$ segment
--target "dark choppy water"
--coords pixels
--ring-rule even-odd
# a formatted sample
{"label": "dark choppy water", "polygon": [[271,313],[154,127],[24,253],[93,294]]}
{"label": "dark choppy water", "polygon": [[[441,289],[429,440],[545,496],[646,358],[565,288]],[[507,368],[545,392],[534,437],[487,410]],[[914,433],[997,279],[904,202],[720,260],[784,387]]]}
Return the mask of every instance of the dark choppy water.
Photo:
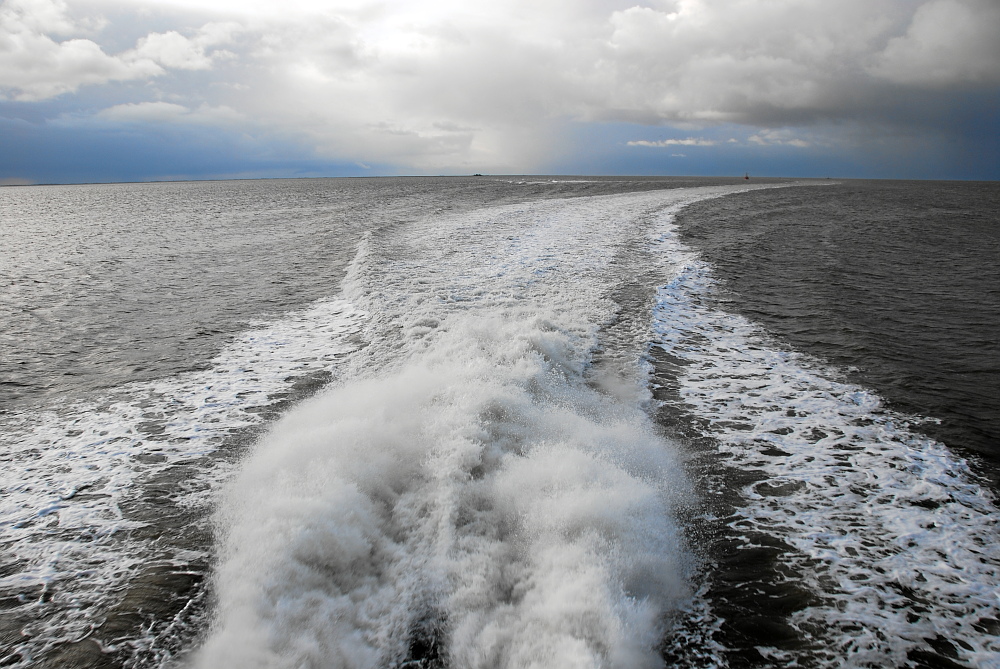
{"label": "dark choppy water", "polygon": [[[848,182],[817,187],[790,187],[695,203],[680,212],[672,250],[692,249],[689,263],[662,294],[658,313],[667,345],[655,350],[664,419],[692,448],[705,499],[699,526],[718,567],[705,580],[705,596],[720,616],[719,634],[729,666],[997,666],[996,562],[983,551],[996,531],[995,516],[970,481],[997,478],[1000,395],[997,370],[1000,325],[998,189],[996,184],[900,182]],[[971,473],[951,453],[970,455],[978,463]],[[970,543],[955,536],[968,532],[979,537]],[[978,583],[971,591],[955,585]]]}
{"label": "dark choppy water", "polygon": [[996,453],[996,189],[992,185],[853,182],[806,186],[691,179],[468,178],[280,181],[49,187],[0,190],[3,277],[0,371],[2,494],[0,663],[11,666],[418,666],[493,667],[552,666],[997,666],[1000,564],[994,497],[962,455]]}
{"label": "dark choppy water", "polygon": [[697,249],[713,266],[729,291],[727,306],[758,322],[794,347],[827,360],[856,381],[874,389],[904,412],[941,420],[921,426],[921,430],[951,446],[977,452],[995,464],[1000,463],[1000,218],[1000,187],[993,183],[893,182],[849,181],[822,189],[793,188],[695,204],[678,217],[683,240]]}

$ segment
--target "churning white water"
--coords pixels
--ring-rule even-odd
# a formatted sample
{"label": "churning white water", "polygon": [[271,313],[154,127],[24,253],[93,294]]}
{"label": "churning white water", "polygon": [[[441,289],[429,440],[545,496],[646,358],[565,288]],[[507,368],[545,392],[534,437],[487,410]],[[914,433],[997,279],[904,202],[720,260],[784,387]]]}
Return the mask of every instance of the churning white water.
{"label": "churning white water", "polygon": [[453,218],[444,217],[365,241],[346,282],[346,298],[369,314],[367,347],[350,356],[340,382],[286,415],[262,440],[225,496],[217,519],[222,541],[217,579],[217,622],[195,661],[198,667],[379,667],[405,662],[415,643],[437,646],[453,667],[641,667],[661,664],[657,650],[669,612],[687,595],[691,559],[680,537],[672,509],[689,495],[675,446],[659,436],[643,407],[649,398],[640,364],[643,341],[636,341],[635,368],[624,377],[597,384],[586,374],[600,327],[614,316],[616,305],[604,296],[615,279],[613,260],[617,246],[644,233],[657,211],[718,193],[715,189],[516,205]]}

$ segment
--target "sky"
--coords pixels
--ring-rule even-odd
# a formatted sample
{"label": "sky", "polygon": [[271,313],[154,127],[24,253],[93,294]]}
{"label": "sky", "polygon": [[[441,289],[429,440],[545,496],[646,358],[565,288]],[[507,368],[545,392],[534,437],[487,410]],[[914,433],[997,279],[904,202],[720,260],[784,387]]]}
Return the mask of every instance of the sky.
{"label": "sky", "polygon": [[174,0],[3,0],[0,4],[0,184],[57,183],[186,179],[471,174],[727,175],[1000,180],[1000,0]]}

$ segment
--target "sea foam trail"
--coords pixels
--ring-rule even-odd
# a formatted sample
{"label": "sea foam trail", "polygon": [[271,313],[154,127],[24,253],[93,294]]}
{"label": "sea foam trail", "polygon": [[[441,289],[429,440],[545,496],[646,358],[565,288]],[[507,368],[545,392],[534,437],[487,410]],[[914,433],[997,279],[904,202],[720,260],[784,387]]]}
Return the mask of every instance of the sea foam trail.
{"label": "sea foam trail", "polygon": [[216,624],[194,661],[197,667],[383,667],[437,655],[460,667],[641,667],[662,665],[657,652],[666,616],[686,594],[690,564],[672,510],[688,494],[674,446],[660,437],[643,409],[638,341],[635,376],[604,387],[637,386],[615,394],[599,391],[585,377],[600,327],[617,307],[603,296],[617,245],[644,233],[652,212],[723,192],[706,189],[527,204],[423,222],[366,240],[346,283],[346,297],[372,316],[366,326],[369,345],[346,360],[344,380],[286,415],[259,445],[227,492],[217,516],[221,539]]}
{"label": "sea foam trail", "polygon": [[454,666],[483,667],[510,666],[647,666],[658,636],[661,612],[684,591],[679,543],[668,511],[669,485],[677,473],[668,449],[634,408],[608,406],[607,399],[584,387],[577,364],[560,357],[566,338],[544,320],[456,322],[431,354],[387,377],[361,381],[327,392],[295,411],[278,424],[234,485],[222,517],[227,530],[219,579],[220,631],[207,647],[201,666],[381,666],[404,658],[416,635],[446,632],[449,655]]}
{"label": "sea foam trail", "polygon": [[[209,556],[171,543],[170,539],[144,532],[157,519],[135,513],[148,494],[147,486],[170,478],[169,503],[153,494],[156,513],[166,516],[171,508],[206,509],[210,500],[205,494],[233,471],[222,461],[209,458],[235,431],[263,422],[258,410],[291,391],[294,381],[306,375],[331,371],[338,359],[357,346],[352,340],[365,316],[342,300],[329,300],[256,327],[238,337],[203,369],[159,381],[128,384],[115,394],[38,413],[5,415],[0,450],[0,488],[0,545],[4,547],[0,588],[10,626],[20,628],[15,642],[0,648],[3,666],[38,666],[53,648],[93,636],[101,639],[99,629],[140,571],[165,566],[182,570],[192,563],[203,563]],[[146,637],[103,639],[106,652],[170,654],[152,649],[165,622],[149,626]]]}
{"label": "sea foam trail", "polygon": [[788,666],[842,667],[907,666],[917,658],[941,654],[977,667],[1000,666],[1000,639],[995,635],[1000,614],[1000,522],[994,496],[979,484],[965,461],[943,445],[919,434],[918,419],[893,413],[870,391],[835,380],[835,374],[803,355],[782,349],[751,321],[720,309],[709,298],[715,285],[711,268],[680,242],[670,216],[663,218],[658,247],[678,267],[675,279],[660,288],[654,316],[661,348],[682,361],[678,402],[717,443],[729,468],[763,475],[742,490],[745,503],[725,524],[750,547],[758,546],[762,535],[792,546],[779,565],[785,578],[812,593],[813,604],[791,613],[789,623],[803,636],[805,648],[793,653],[775,648],[757,648],[762,654]]}

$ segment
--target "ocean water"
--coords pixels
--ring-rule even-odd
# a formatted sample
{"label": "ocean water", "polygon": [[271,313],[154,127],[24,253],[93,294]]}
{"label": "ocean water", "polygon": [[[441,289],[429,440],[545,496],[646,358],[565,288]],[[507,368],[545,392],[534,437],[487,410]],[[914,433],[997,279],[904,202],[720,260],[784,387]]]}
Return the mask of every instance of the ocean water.
{"label": "ocean water", "polygon": [[1000,321],[1000,239],[997,213],[1000,209],[1000,188],[991,183],[853,181],[837,185],[827,197],[814,197],[815,190],[792,188],[695,205],[685,210],[678,219],[684,243],[693,246],[715,268],[730,292],[728,306],[762,325],[794,347],[830,362],[855,382],[873,388],[907,414],[936,418],[921,427],[928,435],[995,464],[1000,458],[1000,343],[997,332]]}
{"label": "ocean water", "polygon": [[0,190],[0,321],[0,528],[0,665],[18,667],[907,667],[1000,666],[1000,552],[996,509],[998,284],[996,185],[755,180],[479,177],[475,178],[262,181],[9,188]]}

